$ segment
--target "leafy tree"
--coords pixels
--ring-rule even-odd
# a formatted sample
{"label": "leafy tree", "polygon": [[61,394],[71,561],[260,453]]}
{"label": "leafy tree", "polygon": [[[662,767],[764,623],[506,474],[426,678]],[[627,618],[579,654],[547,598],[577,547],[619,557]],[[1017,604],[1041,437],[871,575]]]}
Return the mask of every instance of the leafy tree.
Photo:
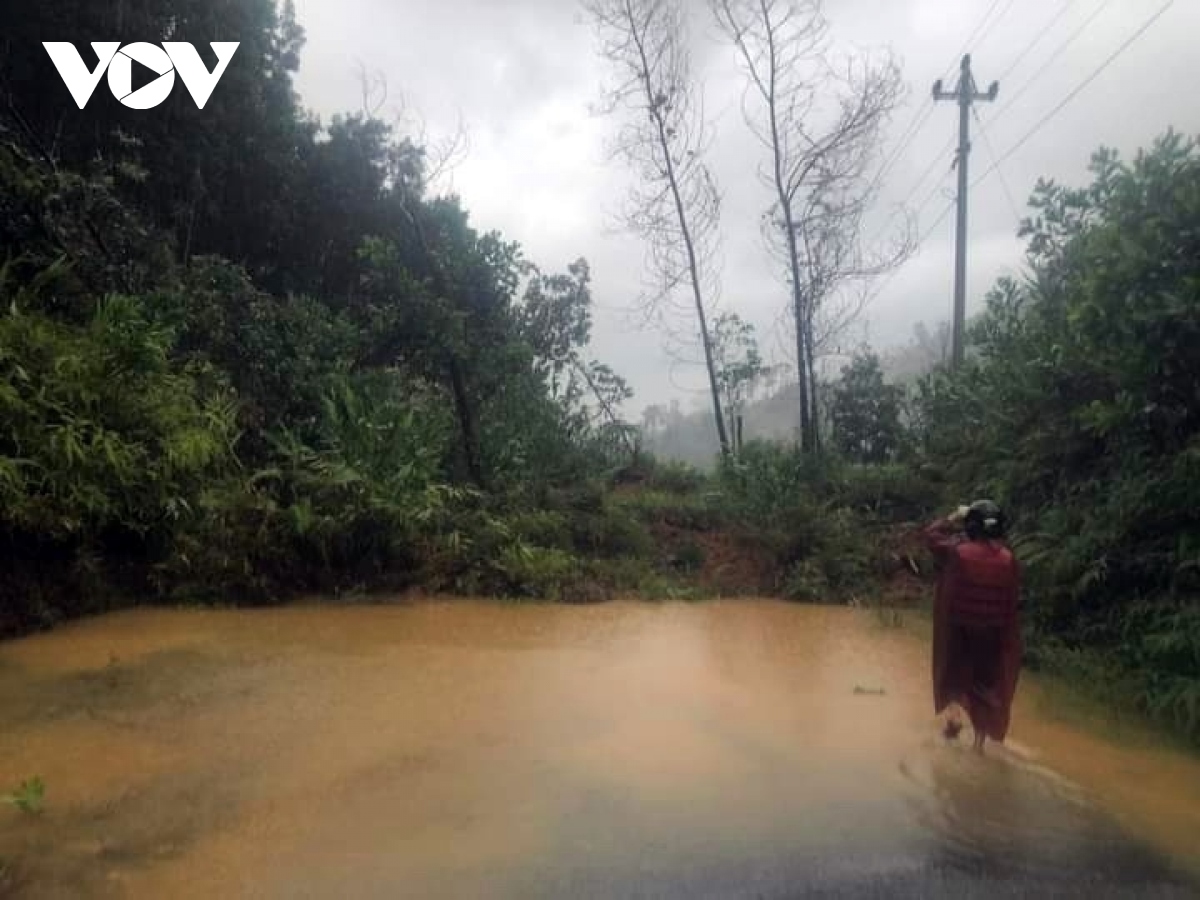
{"label": "leafy tree", "polygon": [[519,312],[520,331],[534,353],[534,372],[549,388],[549,395],[569,421],[568,431],[581,437],[604,435],[604,443],[615,443],[609,450],[620,448],[632,455],[635,451],[632,439],[633,429],[620,416],[621,405],[633,395],[627,383],[608,366],[585,357],[584,353],[591,336],[591,313],[590,270],[586,260],[580,259],[569,265],[567,274],[548,276],[533,268]]}
{"label": "leafy tree", "polygon": [[715,320],[713,331],[713,354],[716,366],[717,381],[735,450],[740,452],[742,443],[742,415],[754,389],[772,370],[762,362],[753,326],[734,313],[724,313]]}
{"label": "leafy tree", "polygon": [[[49,622],[129,596],[216,597],[260,603],[295,591],[427,583],[525,590],[543,576],[502,518],[540,481],[576,484],[626,454],[630,435],[618,411],[631,392],[615,371],[586,355],[590,323],[589,273],[582,259],[564,275],[537,276],[523,298],[518,293],[528,268],[517,246],[495,233],[478,233],[457,198],[428,196],[425,151],[368,112],[321,122],[299,110],[291,83],[303,37],[290,7],[265,0],[155,0],[134,6],[18,1],[0,66],[0,405],[11,429],[0,436],[0,633]],[[180,89],[150,117],[126,109],[100,89],[84,111],[77,110],[38,42],[112,35],[203,43],[234,33],[243,43],[202,113]]]}
{"label": "leafy tree", "polygon": [[467,214],[453,197],[406,209],[416,245],[417,271],[408,267],[400,244],[383,239],[368,239],[362,255],[367,265],[362,289],[351,301],[355,317],[370,324],[381,338],[367,361],[374,365],[405,364],[428,379],[447,385],[459,424],[463,467],[477,485],[486,486],[478,410],[489,402],[518,365],[508,352],[513,335],[512,301],[518,282],[518,249],[495,234],[478,235],[468,224]]}
{"label": "leafy tree", "polygon": [[[192,253],[217,253],[241,263],[261,264],[274,254],[293,194],[297,143],[308,127],[298,113],[291,79],[298,66],[303,37],[290,1],[278,10],[272,0],[156,0],[146,3],[97,4],[67,0],[12,0],[5,5],[5,44],[0,59],[0,103],[9,124],[37,154],[57,167],[76,171],[98,159],[118,181],[122,196],[144,211],[149,221],[168,230],[186,260]],[[152,116],[120,105],[102,81],[84,110],[78,109],[43,48],[42,41],[72,41],[87,61],[95,58],[89,42],[100,38],[133,41],[182,41],[194,43],[209,66],[216,62],[208,42],[228,40],[234,34],[241,45],[204,110],[198,110],[187,91],[178,86]]]}
{"label": "leafy tree", "polygon": [[857,354],[849,365],[843,368],[840,381],[834,384],[830,414],[834,438],[839,450],[851,460],[866,463],[882,463],[894,459],[900,448],[902,433],[900,418],[903,390],[885,382],[879,357],[874,352],[866,351]]}

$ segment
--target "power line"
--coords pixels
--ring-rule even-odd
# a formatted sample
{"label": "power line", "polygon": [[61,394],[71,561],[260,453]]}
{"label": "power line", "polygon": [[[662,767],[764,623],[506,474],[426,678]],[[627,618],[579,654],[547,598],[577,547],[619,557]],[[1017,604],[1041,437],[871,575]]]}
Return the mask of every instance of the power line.
{"label": "power line", "polygon": [[[1013,212],[1019,220],[1018,208],[1001,170],[1001,165],[1015,153],[1050,119],[1060,111],[1159,18],[1175,1],[1169,1],[1120,48],[1019,141],[998,158],[980,117],[975,113],[992,161],[992,165],[974,181],[971,187],[977,186],[994,172],[999,172],[1006,197]],[[1013,105],[1062,54],[1066,49],[1070,47],[1111,4],[1112,0],[1103,0],[1079,28],[1053,50],[1049,58],[991,119],[993,122]],[[1042,41],[1049,32],[1074,4],[1074,0],[1068,0],[1067,5],[1061,8],[1005,69],[1004,76],[1012,73]],[[941,224],[956,205],[950,201],[936,218],[920,235],[914,246],[914,255]],[[943,157],[945,153],[935,156],[906,197],[905,204],[915,194]],[[1002,0],[994,0],[975,30],[964,46],[964,51],[982,30]],[[917,218],[941,190],[942,184],[938,181],[917,209]],[[899,271],[897,266],[874,293],[877,298],[888,287]]]}
{"label": "power line", "polygon": [[[1174,5],[1175,0],[1168,0],[1091,73],[999,158],[995,158],[990,168],[981,174],[971,185],[972,190],[993,173],[999,170],[1001,165],[1009,159],[1043,127],[1130,47]],[[928,228],[922,232],[914,247],[914,252],[924,244],[955,207],[956,202],[949,202]],[[883,293],[899,272],[901,267],[896,267],[873,294],[873,299]],[[936,193],[936,189],[927,198],[923,205],[928,203]],[[1015,207],[1009,191],[1010,202]]]}
{"label": "power line", "polygon": [[1044,27],[1040,29],[1035,36],[1025,47],[1002,74],[998,80],[1002,81],[1006,79],[1042,41],[1051,31],[1061,18],[1073,7],[1075,0],[1068,0]]}
{"label": "power line", "polygon": [[[913,245],[913,256],[917,255],[921,247],[925,243],[940,224],[944,221],[950,210],[955,208],[957,200],[950,200],[942,211],[929,227],[924,230]],[[937,182],[917,210],[916,216],[919,221],[921,213],[936,196],[942,191],[944,186],[942,182]],[[892,281],[903,266],[898,266],[892,270],[879,288],[874,291],[872,299],[878,296]]]}
{"label": "power line", "polygon": [[984,139],[984,143],[995,170],[999,178],[1005,196],[1015,219],[1019,223],[1022,217],[1004,174],[997,161],[997,154],[977,110],[973,109],[974,116]]}
{"label": "power line", "polygon": [[[882,223],[872,234],[867,243],[872,244],[886,231],[898,214],[908,205],[910,201],[924,185],[930,174],[934,172],[939,164],[953,163],[946,158],[953,146],[953,139],[941,151],[932,157],[929,164],[913,186]],[[917,218],[931,199],[932,193],[917,209]],[[934,187],[934,193],[941,186],[939,182]]]}
{"label": "power line", "polygon": [[971,67],[971,55],[964,55],[961,64],[961,72],[956,90],[951,92],[943,90],[941,80],[933,85],[934,101],[951,100],[958,106],[959,138],[956,164],[957,172],[957,210],[953,321],[953,343],[952,366],[957,369],[962,363],[964,342],[967,269],[968,219],[968,166],[971,147],[970,136],[970,113],[977,103],[995,101],[999,87],[998,82],[992,82],[987,92],[979,92]]}
{"label": "power line", "polygon": [[[935,182],[932,188],[921,202],[915,209],[913,216],[918,223],[922,214],[935,197],[944,190],[944,182],[940,180]],[[872,236],[872,242],[884,231],[896,214],[894,213],[878,231]],[[917,191],[915,187],[905,199],[901,206],[905,205]],[[944,159],[945,154],[934,158],[935,163],[944,163],[948,161]],[[943,178],[953,169],[951,164],[943,174]],[[927,172],[932,171],[934,167],[930,167]],[[919,247],[920,240],[917,244]]]}
{"label": "power line", "polygon": [[[950,201],[930,227],[921,234],[914,246],[914,257],[920,248],[928,239],[936,228],[944,221],[951,210],[955,208],[957,201]],[[872,302],[881,295],[897,276],[904,266],[897,266],[888,275],[880,286],[873,291],[868,303]]]}
{"label": "power line", "polygon": [[938,217],[928,229],[923,233],[918,241],[918,247],[926,241],[932,234],[935,229],[944,221],[951,211],[956,205],[956,201],[951,201],[943,210]]}
{"label": "power line", "polygon": [[988,21],[1002,0],[993,0],[993,2],[975,28],[964,42],[962,47],[946,68],[942,80],[948,79],[958,66],[962,56],[970,49],[972,43],[982,28]]}
{"label": "power line", "polygon": [[946,157],[954,147],[954,141],[952,137],[940,152],[933,156],[931,160],[914,185],[899,205],[902,206],[906,205],[925,183],[930,174],[935,171],[938,165],[946,163],[947,161]]}
{"label": "power line", "polygon": [[[952,75],[963,55],[981,33],[985,37],[991,30],[1007,13],[1015,1],[1009,0],[999,16],[988,26],[990,19],[1003,0],[994,0],[952,61],[943,77],[944,81]],[[898,205],[902,208],[920,190],[929,176],[943,160],[946,153],[953,149],[954,141],[952,137],[940,152],[933,156],[906,196]],[[927,115],[932,113],[932,109],[928,109]]]}
{"label": "power line", "polygon": [[1005,16],[1015,1],[1009,0],[995,21],[988,25],[990,19],[1002,0],[994,0],[982,18],[977,24],[975,29],[966,40],[959,52],[952,60],[945,72],[943,80],[949,78],[957,67],[962,56],[968,52],[976,38],[982,36],[986,37],[987,33]]}
{"label": "power line", "polygon": [[1033,85],[1037,83],[1040,77],[1090,26],[1111,4],[1113,0],[1104,0],[1100,4],[1078,29],[1074,32],[1052,52],[1050,57],[1043,64],[1005,103],[992,117],[993,122],[997,120],[1019,100]]}
{"label": "power line", "polygon": [[[963,46],[947,68],[943,81],[952,75],[955,67],[977,39],[988,34],[1013,6],[1015,0],[1007,0],[999,16],[992,17],[1006,0],[993,0],[964,42]],[[934,103],[920,107],[894,151],[888,156],[880,170],[870,184],[869,190],[876,189],[914,139],[933,112]],[[945,158],[946,152],[954,146],[952,140],[944,150],[934,155],[900,205],[902,209],[920,189],[930,175]],[[954,204],[950,204],[920,237],[914,246],[914,254],[944,219]],[[943,187],[939,180],[917,209],[916,216],[918,222],[922,212]],[[901,267],[897,267],[874,293],[872,299],[880,294],[890,283]],[[973,84],[959,84],[959,90],[973,90]],[[876,236],[884,230],[894,217],[894,213],[879,230]]]}
{"label": "power line", "polygon": [[1102,63],[1045,115],[982,174],[971,186],[975,187],[1012,156],[1080,93],[1089,85],[1132,45],[1175,4],[1175,0],[1168,0],[1151,16]]}
{"label": "power line", "polygon": [[[1038,33],[1035,37],[1013,61],[998,80],[1002,80],[1010,74],[1041,41],[1074,4],[1075,0],[1068,0]],[[933,156],[927,166],[922,172],[907,194],[897,205],[901,208],[905,207],[924,185],[927,179],[944,160],[944,156],[954,148],[954,139],[950,138],[946,143],[943,149]],[[964,45],[964,50],[968,48],[971,42],[981,29],[998,5],[998,0],[990,8],[976,28],[972,35]],[[983,123],[976,110],[975,115],[989,149],[989,153],[994,161],[996,154],[989,137],[983,129]],[[920,214],[937,193],[941,184],[935,186],[933,190],[917,209],[918,219]],[[1012,199],[1012,194],[1005,181],[1005,191],[1009,198],[1010,205],[1015,211],[1016,205]],[[997,17],[996,22],[1000,21],[1012,5],[1011,0],[999,18]],[[888,223],[895,216],[894,212]],[[1015,216],[1020,219],[1019,212]],[[952,69],[948,74],[952,74]]]}
{"label": "power line", "polygon": [[932,114],[934,107],[934,102],[930,99],[921,106],[898,142],[896,148],[888,155],[876,176],[871,180],[868,193],[873,192],[882,182],[891,169],[911,143]]}
{"label": "power line", "polygon": [[[916,209],[915,216],[918,222],[924,211],[933,199],[946,190],[944,181],[937,181],[933,186],[931,190],[926,194],[925,198]],[[943,174],[943,179],[950,170]],[[920,238],[923,242],[924,237]]]}
{"label": "power line", "polygon": [[[873,192],[882,182],[924,126],[932,114],[935,103],[928,102],[918,108],[908,127],[904,131],[894,150],[888,155],[876,176],[871,180],[868,192]],[[959,53],[955,55],[947,69],[944,79],[950,77],[962,56],[981,33],[986,36],[1011,8],[1016,0],[1008,0],[1000,15],[992,22],[992,16],[1004,0],[993,0],[964,43]],[[935,157],[905,198],[899,205],[903,207],[920,188],[946,151],[944,150]],[[952,148],[953,140],[946,149]]]}
{"label": "power line", "polygon": [[[872,192],[880,184],[911,143],[932,114],[934,104],[928,102],[918,108],[910,123],[906,128],[892,153],[888,155],[876,176],[870,183]],[[995,23],[989,25],[992,15],[1004,0],[994,0],[964,43],[962,48],[948,66],[943,80],[950,77],[962,56],[982,31],[985,35]],[[1016,0],[1009,0],[997,21],[1001,20]]]}
{"label": "power line", "polygon": [[[997,157],[985,130],[984,135],[992,160],[991,166],[975,179],[971,186],[973,190],[994,172],[1000,172],[1001,166],[1016,153],[1080,93],[1111,65],[1174,5],[1175,0],[1168,0],[1107,58],[1003,154]],[[1031,85],[1057,59],[1110,4],[1112,0],[1104,0],[1086,21],[1052,53],[1051,57],[1030,80]],[[914,253],[923,245],[956,205],[952,202],[945,207],[937,218],[919,237],[914,247]],[[893,281],[901,267],[896,267],[874,293],[872,299],[878,297]],[[991,118],[993,122],[1016,101],[1017,97],[1026,92],[1024,88]],[[1009,73],[1027,55],[1031,47],[1027,47],[1009,67]],[[1016,206],[1010,190],[1005,186],[1006,197],[1016,213]],[[936,194],[939,183],[923,203],[922,210]],[[1003,182],[1003,172],[999,174]]]}

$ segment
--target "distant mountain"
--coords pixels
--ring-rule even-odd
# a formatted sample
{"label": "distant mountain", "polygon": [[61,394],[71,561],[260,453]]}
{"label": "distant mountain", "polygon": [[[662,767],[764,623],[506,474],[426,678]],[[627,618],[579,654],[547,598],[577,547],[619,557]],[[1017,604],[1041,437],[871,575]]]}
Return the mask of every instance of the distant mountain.
{"label": "distant mountain", "polygon": [[[719,454],[719,445],[711,409],[706,407],[684,412],[677,400],[668,407],[648,407],[644,413],[641,429],[645,449],[662,459],[678,460],[704,469],[712,468]],[[784,386],[771,395],[749,403],[743,414],[743,436],[745,440],[758,439],[789,441],[796,439],[799,403],[797,385],[791,384]]]}
{"label": "distant mountain", "polygon": [[[685,412],[677,400],[667,406],[651,406],[644,410],[641,427],[644,448],[659,458],[684,462],[703,469],[711,469],[719,454],[719,445],[710,408],[701,401],[691,410]],[[910,343],[880,354],[884,375],[890,383],[910,386],[949,356],[950,325],[942,321],[932,331],[922,322],[916,326]],[[747,405],[743,415],[744,440],[761,439],[790,442],[797,438],[799,401],[797,384],[786,383]],[[827,395],[829,385],[825,384],[822,396]]]}

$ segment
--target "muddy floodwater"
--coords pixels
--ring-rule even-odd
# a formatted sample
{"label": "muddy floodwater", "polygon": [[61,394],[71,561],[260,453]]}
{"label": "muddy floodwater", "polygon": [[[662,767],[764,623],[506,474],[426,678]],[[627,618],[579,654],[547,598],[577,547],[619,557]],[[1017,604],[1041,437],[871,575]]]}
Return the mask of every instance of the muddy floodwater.
{"label": "muddy floodwater", "polygon": [[1054,698],[1028,677],[1021,683],[1009,747],[981,758],[940,738],[930,707],[927,645],[912,629],[887,628],[869,612],[752,601],[695,605],[508,606],[466,602],[236,611],[134,611],[76,623],[49,634],[0,645],[0,789],[40,775],[47,788],[40,816],[0,805],[0,894],[42,898],[359,898],[939,896],[1200,896],[1200,760],[1124,732],[1119,739],[1054,714]]}

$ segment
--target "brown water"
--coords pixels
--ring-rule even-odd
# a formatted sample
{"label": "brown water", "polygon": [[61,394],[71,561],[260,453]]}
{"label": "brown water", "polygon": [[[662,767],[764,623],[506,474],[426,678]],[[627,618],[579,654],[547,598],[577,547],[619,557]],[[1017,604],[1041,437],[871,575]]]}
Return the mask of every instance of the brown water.
{"label": "brown water", "polygon": [[909,883],[963,896],[959,882],[1043,885],[1048,896],[1088,880],[1120,891],[1177,884],[1167,872],[1200,866],[1200,760],[1127,736],[1117,743],[1047,715],[1045,699],[1028,679],[1021,685],[1010,747],[981,758],[939,739],[929,705],[927,646],[911,632],[881,627],[868,612],[751,601],[696,605],[507,606],[467,603],[233,611],[140,611],[108,616],[0,647],[0,786],[40,774],[48,787],[40,817],[0,806],[0,856],[10,892],[29,897],[393,897],[768,896],[785,888]]}

